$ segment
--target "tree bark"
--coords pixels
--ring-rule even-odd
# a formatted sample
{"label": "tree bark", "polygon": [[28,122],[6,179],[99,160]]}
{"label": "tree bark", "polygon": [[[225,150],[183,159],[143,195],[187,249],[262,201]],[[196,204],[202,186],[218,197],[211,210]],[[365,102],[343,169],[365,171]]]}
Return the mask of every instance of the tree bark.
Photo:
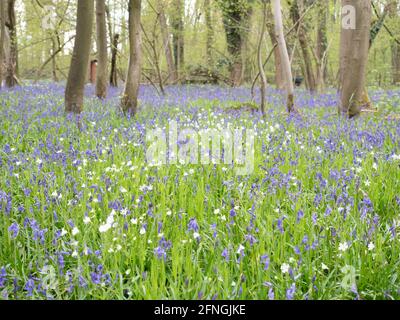
{"label": "tree bark", "polygon": [[109,39],[111,47],[111,64],[109,82],[111,87],[117,87],[118,85],[118,78],[116,65],[117,61],[118,45],[120,35],[118,34],[114,34],[113,30],[112,25],[111,17],[109,7],[106,5],[105,9],[106,13],[107,21],[108,25]]}
{"label": "tree bark", "polygon": [[316,85],[313,68],[312,61],[309,49],[308,41],[307,40],[305,27],[303,21],[299,22],[301,14],[303,10],[302,0],[293,0],[293,2],[290,11],[293,23],[296,24],[297,22],[297,30],[298,38],[300,45],[302,53],[304,64],[305,77],[307,89],[313,92],[316,91]]}
{"label": "tree bark", "polygon": [[15,0],[8,0],[7,4],[7,26],[9,31],[10,43],[10,50],[7,63],[6,80],[6,86],[10,88],[18,84],[17,77],[18,56],[17,35],[16,25],[15,8]]}
{"label": "tree bark", "polygon": [[89,67],[89,59],[91,47],[92,28],[94,15],[94,0],[78,0],[76,32],[75,42],[68,77],[65,94],[65,113],[71,113],[80,114],[83,109],[84,88],[87,77],[87,71]]}
{"label": "tree bark", "polygon": [[55,52],[57,51],[57,42],[56,37],[57,36],[53,35],[51,37],[52,46],[51,51],[52,73],[52,77],[54,82],[58,82],[57,71],[56,60],[56,56]]}
{"label": "tree bark", "polygon": [[251,9],[245,7],[248,5],[247,1],[229,0],[219,1],[222,11],[224,28],[226,34],[227,46],[228,52],[231,58],[230,77],[233,86],[237,86],[241,85],[243,76],[243,58],[242,51],[245,37],[247,36],[246,21],[249,21],[251,13]]}
{"label": "tree bark", "polygon": [[287,111],[290,113],[295,111],[294,104],[294,89],[292,72],[290,62],[289,56],[284,35],[283,24],[282,17],[281,4],[280,0],[273,0],[274,11],[275,25],[275,29],[278,46],[282,64],[282,71],[284,75],[285,79],[285,86],[287,94]]}
{"label": "tree bark", "polygon": [[173,38],[173,48],[174,54],[175,68],[177,71],[179,78],[184,68],[184,24],[183,20],[184,16],[184,0],[173,0],[173,7],[174,11],[171,18],[172,22]]}
{"label": "tree bark", "polygon": [[264,38],[266,26],[267,14],[267,0],[263,0],[262,3],[263,17],[260,37],[258,45],[258,66],[260,74],[260,82],[261,104],[261,111],[263,116],[265,116],[266,108],[266,95],[267,81],[264,69],[262,55],[262,45]]}
{"label": "tree bark", "polygon": [[[277,88],[277,89],[281,90],[285,88],[285,83],[284,76],[282,72],[282,68],[281,59],[279,51],[279,49],[276,45],[273,50],[275,67],[275,84]],[[271,42],[273,46],[277,43],[277,38],[275,32],[275,28],[273,15],[272,11],[271,2],[270,0],[267,0],[268,7],[267,10],[267,24],[266,22],[268,32]]]}
{"label": "tree bark", "polygon": [[[395,41],[391,44],[392,62],[392,77],[393,85],[397,85],[400,84],[400,44]],[[400,23],[400,16],[397,10],[396,2],[394,2],[389,8],[389,12],[390,18],[396,20]]]}
{"label": "tree bark", "polygon": [[169,77],[168,78],[170,83],[176,83],[178,77],[177,75],[177,71],[174,63],[174,59],[172,53],[169,30],[166,19],[164,8],[164,2],[160,0],[159,1],[159,5],[158,9],[160,26],[164,49],[167,65]]}
{"label": "tree bark", "polygon": [[[339,113],[345,114],[351,118],[359,115],[363,106],[363,95],[365,84],[370,36],[371,16],[372,10],[370,1],[358,0],[342,0],[342,8],[345,6],[352,6],[355,10],[355,28],[347,28],[342,24],[340,46],[340,98]],[[342,19],[347,19],[345,10],[342,14]]]}
{"label": "tree bark", "polygon": [[6,34],[5,23],[6,19],[5,8],[5,3],[4,1],[0,1],[0,89],[2,88],[3,78],[4,55],[4,46],[6,38]]}
{"label": "tree bark", "polygon": [[129,32],[129,43],[130,51],[128,72],[127,73],[125,87],[123,96],[121,100],[121,108],[125,114],[135,115],[137,111],[139,86],[140,85],[141,69],[142,51],[141,47],[142,43],[141,34],[141,0],[129,0],[129,20],[128,24]]}
{"label": "tree bark", "polygon": [[101,99],[105,99],[107,96],[108,82],[107,84],[108,70],[108,64],[107,41],[106,13],[105,0],[96,0],[96,20],[97,40],[98,62],[97,68],[96,83],[96,96]]}
{"label": "tree bark", "polygon": [[113,87],[118,87],[118,81],[117,62],[118,46],[120,34],[115,34],[113,37],[111,52],[111,62],[110,81],[110,85]]}
{"label": "tree bark", "polygon": [[325,88],[327,73],[327,52],[328,48],[327,33],[327,21],[329,6],[329,2],[325,0],[319,3],[318,8],[318,24],[317,39],[316,54],[317,60],[316,83],[317,91],[322,92]]}
{"label": "tree bark", "polygon": [[213,59],[212,48],[214,40],[214,31],[212,23],[211,12],[211,7],[210,0],[205,0],[204,3],[205,19],[207,36],[206,37],[206,60],[208,65],[212,67],[214,63]]}

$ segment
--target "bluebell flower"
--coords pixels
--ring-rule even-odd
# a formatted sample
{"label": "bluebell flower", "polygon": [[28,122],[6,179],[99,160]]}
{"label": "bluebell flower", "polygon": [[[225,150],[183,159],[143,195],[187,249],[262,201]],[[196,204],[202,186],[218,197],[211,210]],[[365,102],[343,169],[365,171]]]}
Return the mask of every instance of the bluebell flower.
{"label": "bluebell flower", "polygon": [[294,298],[295,293],[296,289],[296,286],[294,282],[291,287],[288,290],[287,288],[286,295],[286,299],[289,300],[293,300]]}
{"label": "bluebell flower", "polygon": [[0,270],[0,288],[3,288],[5,286],[7,278],[7,273],[5,267],[2,267]]}
{"label": "bluebell flower", "polygon": [[226,259],[224,260],[227,262],[229,262],[229,252],[227,248],[225,248],[222,253],[221,256]]}
{"label": "bluebell flower", "polygon": [[18,236],[19,232],[19,227],[18,223],[14,222],[8,229],[8,230],[10,234],[12,239],[14,239]]}
{"label": "bluebell flower", "polygon": [[199,228],[198,224],[195,218],[191,218],[188,224],[188,231],[192,231],[196,232],[200,229]]}

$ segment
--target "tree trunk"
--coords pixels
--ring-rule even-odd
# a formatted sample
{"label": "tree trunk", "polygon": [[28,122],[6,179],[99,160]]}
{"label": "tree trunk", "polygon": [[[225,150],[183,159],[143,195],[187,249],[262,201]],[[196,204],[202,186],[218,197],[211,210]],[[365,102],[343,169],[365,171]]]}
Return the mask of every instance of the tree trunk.
{"label": "tree trunk", "polygon": [[105,99],[107,96],[108,82],[107,84],[108,68],[107,38],[106,13],[105,0],[96,0],[96,20],[97,40],[98,62],[97,68],[96,83],[96,96],[101,99]]}
{"label": "tree trunk", "polygon": [[247,31],[245,28],[245,20],[249,20],[251,10],[248,10],[243,7],[243,2],[236,0],[219,1],[222,11],[224,28],[226,34],[227,48],[231,59],[230,74],[231,72],[230,78],[233,86],[238,86],[242,84],[243,68],[243,60],[242,51],[245,37],[247,36]]}
{"label": "tree trunk", "polygon": [[285,86],[287,94],[287,111],[290,113],[295,111],[294,104],[294,89],[292,72],[290,62],[289,56],[284,35],[281,6],[280,0],[273,0],[274,11],[275,25],[275,29],[278,46],[282,64],[282,73],[284,74],[285,82]]}
{"label": "tree trunk", "polygon": [[[279,49],[277,46],[273,49],[275,68],[275,84],[277,88],[277,89],[281,90],[285,88],[285,83],[284,76],[282,70],[281,58],[280,56]],[[277,39],[276,37],[275,30],[274,19],[272,11],[271,2],[270,0],[267,0],[268,7],[267,12],[267,28],[270,39],[273,46],[277,43]]]}
{"label": "tree trunk", "polygon": [[109,83],[110,81],[110,86],[115,87],[119,86],[118,85],[118,79],[116,66],[117,60],[118,46],[119,38],[119,34],[114,34],[113,30],[112,25],[111,17],[109,7],[106,5],[105,9],[106,13],[109,35],[109,39],[111,47],[111,61],[110,76]]}
{"label": "tree trunk", "polygon": [[113,38],[111,52],[111,62],[110,81],[110,85],[113,87],[118,87],[118,81],[117,62],[118,46],[120,34],[115,34]]}
{"label": "tree trunk", "polygon": [[65,94],[65,109],[66,113],[73,113],[80,114],[83,109],[84,88],[87,77],[87,71],[89,67],[89,61],[91,46],[92,29],[94,13],[94,0],[78,0],[77,18],[76,27],[76,34],[74,47],[69,72]]}
{"label": "tree trunk", "polygon": [[121,108],[125,114],[135,115],[137,111],[139,86],[140,84],[142,55],[141,48],[141,25],[140,27],[141,19],[141,0],[129,0],[129,20],[128,24],[129,32],[129,42],[130,50],[129,63],[124,92],[121,102]]}
{"label": "tree trunk", "polygon": [[10,41],[10,50],[8,59],[7,63],[6,82],[6,86],[10,88],[18,84],[17,77],[18,54],[17,39],[16,21],[15,12],[15,0],[8,0],[7,11],[7,26],[9,31]]}
{"label": "tree trunk", "polygon": [[174,0],[173,3],[174,11],[172,15],[173,42],[173,47],[175,64],[175,68],[178,73],[178,77],[180,77],[180,73],[183,71],[184,67],[184,24],[183,20],[184,16],[184,0]]}
{"label": "tree trunk", "polygon": [[321,1],[318,5],[318,24],[317,39],[316,56],[318,60],[317,62],[316,81],[316,86],[318,91],[321,92],[325,89],[326,78],[327,76],[327,52],[328,48],[327,33],[327,19],[329,8],[329,2],[325,1]]}
{"label": "tree trunk", "polygon": [[5,22],[6,18],[5,9],[5,3],[4,1],[0,1],[0,90],[2,87],[3,79],[3,75],[4,55],[4,46],[6,38]]}
{"label": "tree trunk", "polygon": [[[392,80],[394,85],[396,85],[400,84],[400,46],[397,42],[393,40],[393,42],[391,46],[392,58]],[[397,10],[396,2],[394,2],[389,8],[389,10],[390,18],[400,23],[400,16]]]}
{"label": "tree trunk", "polygon": [[308,41],[306,36],[306,32],[303,21],[298,22],[300,19],[300,15],[303,11],[303,6],[301,0],[294,0],[291,7],[290,11],[293,23],[296,24],[297,22],[297,30],[298,38],[300,45],[303,57],[305,74],[305,78],[307,87],[307,89],[313,92],[316,90],[316,85],[313,68],[312,61],[309,49]]}
{"label": "tree trunk", "polygon": [[400,45],[397,43],[393,43],[392,46],[392,58],[393,78],[393,84],[396,85],[400,84]]}
{"label": "tree trunk", "polygon": [[262,55],[262,45],[264,38],[266,26],[267,14],[267,5],[266,1],[268,0],[263,0],[262,2],[263,18],[260,37],[258,45],[258,66],[260,74],[260,82],[261,104],[261,111],[263,116],[265,116],[266,108],[266,93],[267,81],[264,69]]}
{"label": "tree trunk", "polygon": [[211,12],[211,7],[210,0],[205,0],[204,3],[205,17],[206,29],[207,33],[206,44],[206,59],[208,66],[213,67],[214,63],[213,59],[212,48],[214,41],[214,31],[212,23]]}
{"label": "tree trunk", "polygon": [[171,47],[169,30],[167,23],[164,9],[164,5],[163,1],[159,0],[159,5],[158,9],[160,26],[164,49],[167,65],[169,77],[169,82],[172,83],[176,83],[178,77],[177,76],[177,71],[175,67],[174,60]]}
{"label": "tree trunk", "polygon": [[56,36],[52,34],[51,38],[52,46],[51,53],[52,77],[54,82],[58,82],[57,72],[56,59],[57,44]]}
{"label": "tree trunk", "polygon": [[[363,106],[363,95],[365,83],[370,37],[371,15],[372,11],[370,1],[360,0],[342,0],[342,8],[345,6],[352,6],[355,10],[354,17],[345,10],[342,13],[342,25],[340,45],[340,90],[341,102],[339,108],[339,113],[348,115],[351,118],[359,115]],[[349,28],[343,23],[347,18],[351,20],[355,18],[355,28]]]}

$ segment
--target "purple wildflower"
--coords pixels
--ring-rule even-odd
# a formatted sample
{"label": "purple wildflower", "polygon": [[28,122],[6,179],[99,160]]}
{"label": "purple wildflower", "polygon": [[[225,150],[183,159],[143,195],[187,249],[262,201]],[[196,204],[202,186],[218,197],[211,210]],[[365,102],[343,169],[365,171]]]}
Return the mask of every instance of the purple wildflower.
{"label": "purple wildflower", "polygon": [[296,286],[294,282],[291,287],[288,290],[287,288],[286,295],[286,299],[289,300],[293,300],[294,298],[295,293],[296,289]]}
{"label": "purple wildflower", "polygon": [[18,236],[19,232],[19,226],[15,221],[8,229],[9,233],[11,234],[11,238],[14,239]]}

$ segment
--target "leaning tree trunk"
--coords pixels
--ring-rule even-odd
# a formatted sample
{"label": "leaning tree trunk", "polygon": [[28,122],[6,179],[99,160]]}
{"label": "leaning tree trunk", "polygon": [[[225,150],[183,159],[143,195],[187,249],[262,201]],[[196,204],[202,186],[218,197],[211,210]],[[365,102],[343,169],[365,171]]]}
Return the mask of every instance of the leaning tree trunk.
{"label": "leaning tree trunk", "polygon": [[5,25],[6,16],[5,13],[5,5],[4,1],[0,1],[0,88],[1,90],[3,79],[3,75],[4,55],[4,44],[6,39],[5,36],[6,38],[5,32],[6,34]]}
{"label": "leaning tree trunk", "polygon": [[141,26],[140,28],[141,20],[141,0],[129,0],[129,20],[128,24],[129,32],[129,43],[130,51],[128,72],[127,73],[125,87],[123,96],[121,100],[121,108],[125,114],[135,115],[137,111],[139,86],[140,84],[142,55],[141,46]]}
{"label": "leaning tree trunk", "polygon": [[277,43],[277,38],[275,32],[275,28],[273,15],[272,11],[271,2],[270,0],[267,0],[268,7],[267,12],[267,29],[272,45],[276,47],[273,49],[275,68],[275,84],[277,88],[277,89],[281,90],[285,88],[285,83],[284,76],[282,70],[282,66],[280,54],[279,49],[275,44]]}
{"label": "leaning tree trunk", "polygon": [[106,15],[106,11],[105,0],[96,0],[96,20],[97,40],[98,62],[96,80],[96,96],[101,99],[105,99],[107,96],[108,83],[107,79],[108,75],[108,66],[107,43],[107,38]]}
{"label": "leaning tree trunk", "polygon": [[89,65],[89,59],[91,47],[92,28],[94,13],[94,0],[78,0],[76,32],[75,42],[68,77],[65,94],[65,113],[71,113],[80,114],[83,109],[84,86],[87,78],[87,72]]}
{"label": "leaning tree trunk", "polygon": [[159,1],[159,5],[158,9],[160,26],[164,49],[167,65],[169,77],[169,82],[172,83],[176,83],[178,77],[177,76],[177,71],[174,62],[174,60],[171,47],[170,39],[169,30],[166,19],[164,8],[164,2],[160,0]]}
{"label": "leaning tree trunk", "polygon": [[285,79],[285,86],[287,94],[287,111],[290,113],[295,111],[294,104],[294,90],[293,79],[290,61],[285,39],[283,26],[281,6],[280,0],[273,0],[274,9],[275,27],[276,36],[280,55],[282,64],[282,71],[284,75]]}
{"label": "leaning tree trunk", "polygon": [[[348,12],[342,9],[342,23],[340,47],[340,98],[339,113],[345,114],[351,118],[359,115],[363,107],[363,95],[365,83],[367,66],[369,44],[370,40],[371,12],[371,2],[363,0],[342,0],[342,8],[349,5],[355,9]],[[350,22],[347,26],[346,21],[353,22],[355,22],[355,29]]]}
{"label": "leaning tree trunk", "polygon": [[15,0],[8,0],[7,11],[7,26],[9,31],[10,41],[10,50],[7,63],[6,78],[6,86],[10,88],[18,84],[17,77],[18,56],[17,39],[16,21],[15,10]]}

